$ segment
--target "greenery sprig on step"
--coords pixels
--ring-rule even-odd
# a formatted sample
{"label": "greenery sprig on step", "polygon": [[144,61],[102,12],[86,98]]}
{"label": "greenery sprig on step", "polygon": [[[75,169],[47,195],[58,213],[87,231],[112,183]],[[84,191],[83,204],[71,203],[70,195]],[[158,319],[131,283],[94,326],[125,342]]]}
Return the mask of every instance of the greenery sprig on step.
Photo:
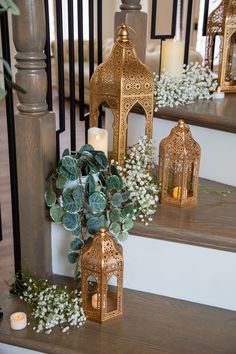
{"label": "greenery sprig on step", "polygon": [[[47,181],[47,189],[45,195],[45,200],[47,205],[50,209],[50,215],[53,221],[57,224],[62,224],[65,229],[72,232],[73,238],[70,245],[72,250],[68,255],[69,262],[79,264],[79,257],[81,250],[86,243],[90,242],[93,235],[97,233],[101,227],[106,227],[120,241],[125,241],[128,237],[128,232],[133,226],[133,219],[135,219],[133,202],[129,192],[120,175],[115,165],[109,165],[106,157],[104,153],[100,151],[95,151],[91,145],[87,144],[82,147],[79,151],[71,152],[65,150],[56,170],[50,176]],[[79,278],[80,273],[76,274]]]}

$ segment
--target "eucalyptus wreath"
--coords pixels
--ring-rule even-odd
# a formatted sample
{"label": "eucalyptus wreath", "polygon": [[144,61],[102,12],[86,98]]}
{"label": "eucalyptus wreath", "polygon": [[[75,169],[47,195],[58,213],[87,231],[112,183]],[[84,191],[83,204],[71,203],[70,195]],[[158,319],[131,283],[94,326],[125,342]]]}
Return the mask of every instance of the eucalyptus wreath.
{"label": "eucalyptus wreath", "polygon": [[57,224],[62,224],[66,230],[71,231],[73,238],[70,245],[71,249],[68,255],[68,261],[71,263],[77,263],[76,277],[80,277],[79,266],[79,257],[82,249],[102,227],[106,227],[119,241],[125,241],[128,237],[128,232],[133,226],[133,221],[135,217],[134,205],[130,192],[124,182],[115,164],[109,164],[107,159],[104,153],[100,151],[95,151],[91,145],[85,144],[79,151],[71,152],[67,149],[64,152],[56,170],[52,172],[47,180],[47,189],[45,193],[45,201],[50,210],[50,215],[53,221]]}

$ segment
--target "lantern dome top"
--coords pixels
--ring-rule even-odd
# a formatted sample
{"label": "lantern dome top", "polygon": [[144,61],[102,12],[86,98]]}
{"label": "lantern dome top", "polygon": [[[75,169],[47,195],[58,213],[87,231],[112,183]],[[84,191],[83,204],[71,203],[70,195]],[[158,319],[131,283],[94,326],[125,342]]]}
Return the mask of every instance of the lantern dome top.
{"label": "lantern dome top", "polygon": [[194,159],[200,157],[200,150],[201,152],[200,146],[193,138],[189,127],[185,124],[184,120],[179,120],[177,124],[171,131],[168,137],[163,139],[160,144],[160,150],[165,153],[170,157],[176,158],[180,158],[185,157],[190,159]]}
{"label": "lantern dome top", "polygon": [[[106,61],[98,66],[92,76],[90,82],[90,88],[91,96],[99,96],[101,100],[99,104],[105,101],[110,104],[111,97],[118,98],[121,94],[127,96],[133,97],[133,100],[139,101],[139,97],[142,98],[149,94],[153,96],[153,74],[146,65],[141,62],[137,56],[133,45],[129,36],[129,29],[127,25],[123,24],[120,27],[118,35],[113,47],[110,55]],[[115,106],[111,105],[111,108],[117,108]],[[142,105],[141,100],[140,103]]]}
{"label": "lantern dome top", "polygon": [[94,237],[92,244],[85,248],[82,257],[82,262],[86,268],[91,270],[93,272],[100,272],[103,270],[109,271],[110,270],[114,270],[123,265],[123,255],[122,246],[118,244],[115,238],[110,234],[109,234],[105,228],[101,228],[100,230]]}

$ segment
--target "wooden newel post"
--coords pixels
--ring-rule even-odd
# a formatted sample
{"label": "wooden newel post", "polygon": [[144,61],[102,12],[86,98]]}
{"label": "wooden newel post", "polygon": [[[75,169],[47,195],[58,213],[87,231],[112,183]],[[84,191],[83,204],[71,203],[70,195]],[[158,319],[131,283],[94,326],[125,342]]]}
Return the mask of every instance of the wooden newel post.
{"label": "wooden newel post", "polygon": [[140,60],[144,63],[146,62],[146,51],[147,29],[147,14],[141,11],[141,0],[121,0],[121,3],[120,7],[121,11],[115,13],[115,32],[114,37],[117,38],[117,33],[116,31],[117,27],[124,23],[132,28],[136,33],[136,35],[130,31],[130,37],[135,46],[136,53]]}
{"label": "wooden newel post", "polygon": [[51,227],[46,215],[44,200],[44,195],[47,176],[55,165],[56,161],[55,120],[55,115],[48,112],[46,103],[47,83],[45,56],[43,52],[46,38],[44,4],[44,0],[14,0],[20,10],[20,16],[13,16],[13,38],[17,53],[15,57],[17,62],[16,82],[26,90],[27,94],[18,94],[19,103],[17,106],[19,113],[15,117],[19,197],[21,244],[22,270],[23,269],[33,272],[39,276],[46,276],[50,275],[52,271],[51,252]]}

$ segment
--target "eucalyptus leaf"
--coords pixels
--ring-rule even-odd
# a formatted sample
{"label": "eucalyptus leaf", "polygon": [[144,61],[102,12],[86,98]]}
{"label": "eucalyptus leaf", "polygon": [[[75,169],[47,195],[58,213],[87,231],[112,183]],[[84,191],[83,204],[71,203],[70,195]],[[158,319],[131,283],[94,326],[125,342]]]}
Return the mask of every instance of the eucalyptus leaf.
{"label": "eucalyptus leaf", "polygon": [[104,214],[99,217],[99,218],[101,226],[102,227],[107,228],[108,226],[108,221]]}
{"label": "eucalyptus leaf", "polygon": [[100,171],[99,174],[99,179],[102,185],[105,186],[106,186],[106,177],[104,172],[102,171]]}
{"label": "eucalyptus leaf", "polygon": [[131,192],[127,191],[123,193],[122,192],[122,197],[124,202],[128,201],[130,198],[130,193]]}
{"label": "eucalyptus leaf", "polygon": [[121,225],[116,222],[114,222],[110,225],[109,230],[112,232],[116,235],[120,233],[121,231]]}
{"label": "eucalyptus leaf", "polygon": [[93,194],[91,193],[95,192],[96,185],[93,175],[89,175],[88,180],[88,188],[89,194]]}
{"label": "eucalyptus leaf", "polygon": [[67,256],[69,262],[73,264],[76,263],[79,256],[80,255],[76,252],[70,252]]}
{"label": "eucalyptus leaf", "polygon": [[95,217],[91,218],[87,221],[88,232],[91,234],[94,234],[98,232],[101,227],[102,226],[99,218]]}
{"label": "eucalyptus leaf", "polygon": [[122,195],[119,193],[115,193],[112,197],[112,205],[116,207],[118,207],[122,204],[123,200]]}
{"label": "eucalyptus leaf", "polygon": [[85,144],[79,151],[80,154],[81,152],[81,154],[85,151],[90,151],[88,152],[93,151],[94,151],[94,150],[93,146],[89,144]]}
{"label": "eucalyptus leaf", "polygon": [[122,242],[127,240],[129,235],[128,231],[124,230],[125,231],[122,231],[119,233],[117,235],[118,240]]}
{"label": "eucalyptus leaf", "polygon": [[74,230],[72,231],[72,235],[76,237],[79,237],[81,234],[81,227],[79,224],[78,227]]}
{"label": "eucalyptus leaf", "polygon": [[20,14],[20,10],[19,9],[16,5],[12,0],[0,0],[0,5],[5,11],[9,11],[10,12],[14,15],[18,15]]}
{"label": "eucalyptus leaf", "polygon": [[99,152],[95,155],[95,159],[99,165],[103,168],[106,168],[108,165],[108,161],[104,153],[103,152]]}
{"label": "eucalyptus leaf", "polygon": [[56,195],[54,191],[50,190],[49,190],[45,192],[45,201],[48,207],[50,207],[54,205],[56,201]]}
{"label": "eucalyptus leaf", "polygon": [[79,238],[77,237],[75,238],[71,241],[70,246],[73,251],[77,251],[81,249],[84,245],[84,242]]}
{"label": "eucalyptus leaf", "polygon": [[73,196],[74,200],[81,203],[82,204],[83,195],[84,193],[84,189],[83,185],[78,185],[73,191]]}
{"label": "eucalyptus leaf", "polygon": [[66,211],[72,214],[74,214],[78,212],[82,209],[83,205],[82,203],[82,199],[80,200],[75,201],[73,197],[71,196],[63,196],[63,206]]}
{"label": "eucalyptus leaf", "polygon": [[134,206],[133,203],[129,203],[125,205],[122,211],[122,213],[124,216],[133,215]]}
{"label": "eucalyptus leaf", "polygon": [[133,228],[134,224],[132,219],[126,219],[123,224],[126,231],[127,230],[128,231]]}
{"label": "eucalyptus leaf", "polygon": [[65,228],[66,229],[70,231],[71,231],[75,230],[78,226],[79,221],[80,223],[80,218],[78,214],[68,214],[68,213],[64,215],[63,220],[63,224]]}
{"label": "eucalyptus leaf", "polygon": [[107,203],[107,201],[103,193],[99,192],[93,192],[89,197],[89,205],[92,209],[94,213],[98,213],[103,211],[106,207]]}
{"label": "eucalyptus leaf", "polygon": [[0,57],[0,59],[3,63],[3,65],[5,69],[9,75],[11,78],[12,76],[11,68],[9,64],[4,58]]}
{"label": "eucalyptus leaf", "polygon": [[67,179],[59,174],[56,180],[56,187],[59,189],[63,189],[64,186],[67,180]]}
{"label": "eucalyptus leaf", "polygon": [[53,205],[50,209],[50,215],[53,221],[57,224],[61,224],[63,218],[66,213],[64,209],[63,208],[62,209],[60,205],[57,204]]}
{"label": "eucalyptus leaf", "polygon": [[111,165],[110,168],[112,175],[115,175],[119,177],[120,175],[118,171],[116,166],[115,165]]}
{"label": "eucalyptus leaf", "polygon": [[61,159],[61,165],[59,169],[59,174],[66,178],[66,179],[71,181],[76,180],[78,179],[79,175],[77,164],[77,160],[74,158],[70,156],[66,156]]}
{"label": "eucalyptus leaf", "polygon": [[107,187],[110,191],[114,190],[118,190],[117,191],[121,189],[121,185],[119,177],[115,175],[114,175],[107,177]]}
{"label": "eucalyptus leaf", "polygon": [[110,217],[111,222],[115,222],[119,220],[120,216],[120,209],[116,208],[114,208],[110,211],[109,215],[109,219]]}
{"label": "eucalyptus leaf", "polygon": [[70,152],[68,148],[64,150],[62,156],[63,157],[71,155],[70,154]]}

